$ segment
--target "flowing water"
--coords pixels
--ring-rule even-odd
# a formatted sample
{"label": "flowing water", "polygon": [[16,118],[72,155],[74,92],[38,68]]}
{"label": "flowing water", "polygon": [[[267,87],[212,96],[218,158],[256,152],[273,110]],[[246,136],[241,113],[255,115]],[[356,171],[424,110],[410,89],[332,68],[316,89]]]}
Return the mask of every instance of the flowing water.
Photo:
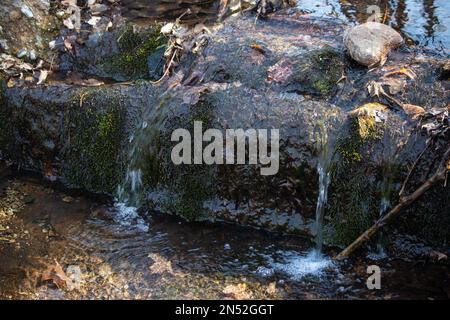
{"label": "flowing water", "polygon": [[450,1],[446,0],[297,0],[297,7],[313,16],[322,17],[327,16],[336,17],[348,23],[362,23],[371,20],[384,21],[399,31],[405,36],[413,41],[420,46],[442,51],[448,54],[450,46]]}
{"label": "flowing water", "polygon": [[[384,22],[396,29],[419,46],[441,51],[448,54],[450,46],[450,1],[446,0],[297,0],[297,8],[312,16],[319,17],[328,17],[338,18],[349,24],[363,23],[369,20]],[[169,1],[154,0],[154,10],[125,10],[125,16],[132,20],[138,21],[143,17],[159,18],[164,17],[173,19],[186,11],[185,7],[174,9]],[[217,6],[210,7],[213,1],[207,1],[208,5],[203,8],[198,8],[196,18],[202,22],[208,17],[216,18],[218,11]],[[128,3],[139,2],[127,0]]]}
{"label": "flowing water", "polygon": [[[259,298],[284,299],[377,298],[381,299],[420,298],[445,299],[450,288],[446,282],[449,270],[445,265],[421,264],[415,265],[391,259],[376,261],[383,271],[383,286],[381,290],[368,290],[365,284],[367,276],[366,270],[371,261],[355,260],[351,263],[333,263],[326,259],[319,259],[310,249],[312,245],[310,241],[297,237],[273,234],[262,231],[222,224],[188,223],[172,217],[155,215],[147,220],[148,230],[143,229],[136,225],[123,225],[115,221],[116,209],[108,199],[87,197],[81,194],[51,188],[38,181],[21,178],[0,182],[0,190],[10,187],[17,191],[19,201],[26,199],[27,203],[8,221],[0,221],[0,299],[94,299],[200,299],[240,299]],[[40,276],[58,262],[70,280],[67,287],[58,288],[49,281],[42,281]],[[326,248],[322,254],[329,256],[337,253]],[[73,197],[69,202],[67,195]]]}
{"label": "flowing water", "polygon": [[118,219],[125,217],[125,223],[129,220],[139,220],[137,213],[139,207],[144,199],[143,180],[143,173],[150,158],[158,156],[157,141],[164,118],[169,109],[165,102],[171,97],[171,93],[166,93],[161,95],[159,105],[153,106],[148,106],[144,113],[143,118],[135,131],[129,139],[130,145],[126,159],[127,163],[127,167],[124,179],[121,184],[117,187],[116,200],[116,206],[118,213]]}

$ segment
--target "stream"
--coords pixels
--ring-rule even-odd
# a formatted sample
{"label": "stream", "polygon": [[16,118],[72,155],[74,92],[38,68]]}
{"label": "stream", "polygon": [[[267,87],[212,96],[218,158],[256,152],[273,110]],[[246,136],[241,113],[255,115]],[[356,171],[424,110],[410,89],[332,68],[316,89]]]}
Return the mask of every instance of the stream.
{"label": "stream", "polygon": [[[129,140],[131,147],[125,179],[118,188],[116,198],[67,189],[57,184],[22,172],[4,173],[0,162],[0,299],[446,299],[450,298],[450,269],[448,263],[431,262],[425,259],[395,258],[384,252],[380,235],[376,252],[358,255],[344,262],[336,262],[331,259],[340,249],[323,244],[322,229],[327,203],[333,145],[323,133],[317,172],[319,178],[316,211],[316,240],[308,238],[219,222],[187,222],[175,216],[149,212],[139,207],[144,193],[141,167],[147,152],[151,152],[152,139],[165,112],[157,109],[144,117],[140,128]],[[358,1],[330,0],[298,0],[297,6],[306,14],[314,16],[333,16],[351,24],[367,19],[367,4],[379,4],[383,18],[412,42],[433,52],[448,55],[449,41],[450,2],[446,0],[425,1],[415,0],[362,0]],[[391,207],[391,182],[387,178],[380,187],[380,217]],[[378,265],[382,270],[381,290],[370,290],[367,286],[368,266]]]}
{"label": "stream", "polygon": [[[10,205],[19,202],[22,208],[12,216],[0,230],[0,299],[250,299],[352,299],[356,298],[395,299],[447,299],[449,269],[443,265],[417,263],[413,264],[401,260],[386,258],[375,262],[364,257],[344,263],[333,262],[328,258],[318,258],[311,250],[313,243],[306,239],[224,224],[188,223],[171,216],[153,215],[145,220],[146,229],[137,223],[125,225],[116,222],[118,211],[108,198],[88,196],[81,193],[53,187],[35,178],[22,176],[3,179],[0,189]],[[59,288],[51,281],[42,281],[44,272],[56,264],[60,265],[70,280],[65,287]],[[382,290],[370,290],[366,288],[367,267],[373,264],[380,266],[383,273]],[[331,256],[337,252],[325,247],[324,256]]]}

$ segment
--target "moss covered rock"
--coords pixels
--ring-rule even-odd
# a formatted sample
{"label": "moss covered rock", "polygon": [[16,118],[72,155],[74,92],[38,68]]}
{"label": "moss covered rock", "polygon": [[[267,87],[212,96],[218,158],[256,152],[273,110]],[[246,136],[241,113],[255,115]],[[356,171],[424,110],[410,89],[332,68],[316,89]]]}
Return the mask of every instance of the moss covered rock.
{"label": "moss covered rock", "polygon": [[74,95],[73,104],[70,108],[70,126],[67,133],[70,138],[66,154],[66,169],[64,174],[69,184],[92,191],[113,193],[123,176],[123,167],[121,163],[121,156],[123,151],[124,129],[124,114],[121,104],[121,98],[119,92],[113,92],[94,90],[82,90]]}
{"label": "moss covered rock", "polygon": [[[119,52],[111,56],[105,58],[97,66],[107,76],[120,81],[123,80],[149,79],[155,80],[162,76],[162,70],[161,65],[164,61],[164,53],[168,39],[160,33],[161,25],[157,24],[148,30],[139,32],[131,25],[125,26],[119,35],[117,41]],[[153,63],[149,64],[149,58]]]}
{"label": "moss covered rock", "polygon": [[344,74],[344,70],[345,66],[342,55],[335,50],[329,47],[325,47],[296,57],[293,63],[293,68],[292,75],[286,82],[287,89],[291,91],[298,91],[296,92],[320,96],[327,96],[333,93],[339,80]]}

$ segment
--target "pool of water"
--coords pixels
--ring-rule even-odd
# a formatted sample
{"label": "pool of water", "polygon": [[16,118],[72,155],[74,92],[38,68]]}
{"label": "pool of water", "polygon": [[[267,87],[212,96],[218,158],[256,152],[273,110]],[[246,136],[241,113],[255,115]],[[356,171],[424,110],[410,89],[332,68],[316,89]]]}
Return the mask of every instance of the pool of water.
{"label": "pool of water", "polygon": [[[0,219],[0,298],[53,299],[132,299],[342,299],[365,298],[390,299],[421,298],[445,299],[450,291],[448,281],[449,269],[445,265],[415,264],[387,258],[375,261],[362,256],[350,262],[338,263],[330,259],[337,251],[326,247],[322,255],[314,251],[314,243],[306,239],[224,224],[188,223],[173,217],[150,214],[145,217],[129,216],[126,225],[119,220],[123,209],[112,204],[109,199],[88,197],[84,195],[55,189],[33,180],[18,178],[0,182],[0,205],[12,206],[19,201],[18,210],[8,220]],[[367,267],[373,264],[379,265],[383,273],[382,290],[369,290],[366,285]],[[52,280],[44,280],[43,275],[58,264],[70,280],[64,287],[58,288]]]}
{"label": "pool of water", "polygon": [[362,23],[369,20],[374,21],[374,20],[387,23],[420,46],[445,51],[448,55],[450,47],[450,1],[446,0],[297,0],[297,7],[313,16],[320,17],[327,16],[336,17],[348,23]]}
{"label": "pool of water", "polygon": [[[331,17],[338,18],[347,23],[362,23],[369,20],[387,23],[399,31],[417,45],[435,50],[444,51],[447,55],[450,48],[450,1],[446,0],[297,0],[297,8],[310,16],[319,17]],[[135,8],[142,8],[138,1],[126,1],[124,5],[124,15],[130,19],[138,21],[143,17],[173,19],[186,10],[186,6],[175,5],[166,1],[155,1],[154,9],[149,9],[146,5],[144,10]],[[204,2],[208,5],[195,6],[195,0],[193,7],[197,13],[191,20],[203,21],[208,17],[217,17],[218,7],[212,0]]]}

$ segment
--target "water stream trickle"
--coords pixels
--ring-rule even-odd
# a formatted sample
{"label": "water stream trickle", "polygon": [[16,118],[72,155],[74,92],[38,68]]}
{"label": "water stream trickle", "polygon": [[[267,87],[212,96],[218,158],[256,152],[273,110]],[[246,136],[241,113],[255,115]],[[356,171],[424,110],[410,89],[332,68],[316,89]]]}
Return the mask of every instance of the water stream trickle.
{"label": "water stream trickle", "polygon": [[316,249],[318,253],[322,252],[323,240],[323,222],[325,211],[325,207],[327,203],[328,199],[328,189],[330,182],[330,173],[328,169],[322,165],[319,160],[319,163],[317,169],[319,176],[319,193],[317,205],[316,210]]}
{"label": "water stream trickle", "polygon": [[124,220],[127,225],[130,217],[135,216],[135,220],[140,219],[137,210],[141,205],[144,195],[144,180],[143,172],[148,164],[149,156],[157,154],[157,140],[159,136],[162,125],[169,108],[166,101],[172,97],[167,93],[160,96],[160,104],[148,106],[144,113],[142,122],[137,127],[134,134],[129,138],[130,146],[127,156],[127,169],[122,183],[117,188],[115,207],[119,210],[119,216],[129,217]]}
{"label": "water stream trickle", "polygon": [[318,146],[319,154],[317,166],[317,171],[319,178],[319,191],[316,209],[316,226],[315,249],[318,254],[321,254],[323,245],[323,221],[325,213],[325,208],[328,201],[328,190],[331,178],[330,175],[330,171],[332,156],[332,145],[329,140],[328,133],[328,128],[324,125],[320,127],[318,135]]}

